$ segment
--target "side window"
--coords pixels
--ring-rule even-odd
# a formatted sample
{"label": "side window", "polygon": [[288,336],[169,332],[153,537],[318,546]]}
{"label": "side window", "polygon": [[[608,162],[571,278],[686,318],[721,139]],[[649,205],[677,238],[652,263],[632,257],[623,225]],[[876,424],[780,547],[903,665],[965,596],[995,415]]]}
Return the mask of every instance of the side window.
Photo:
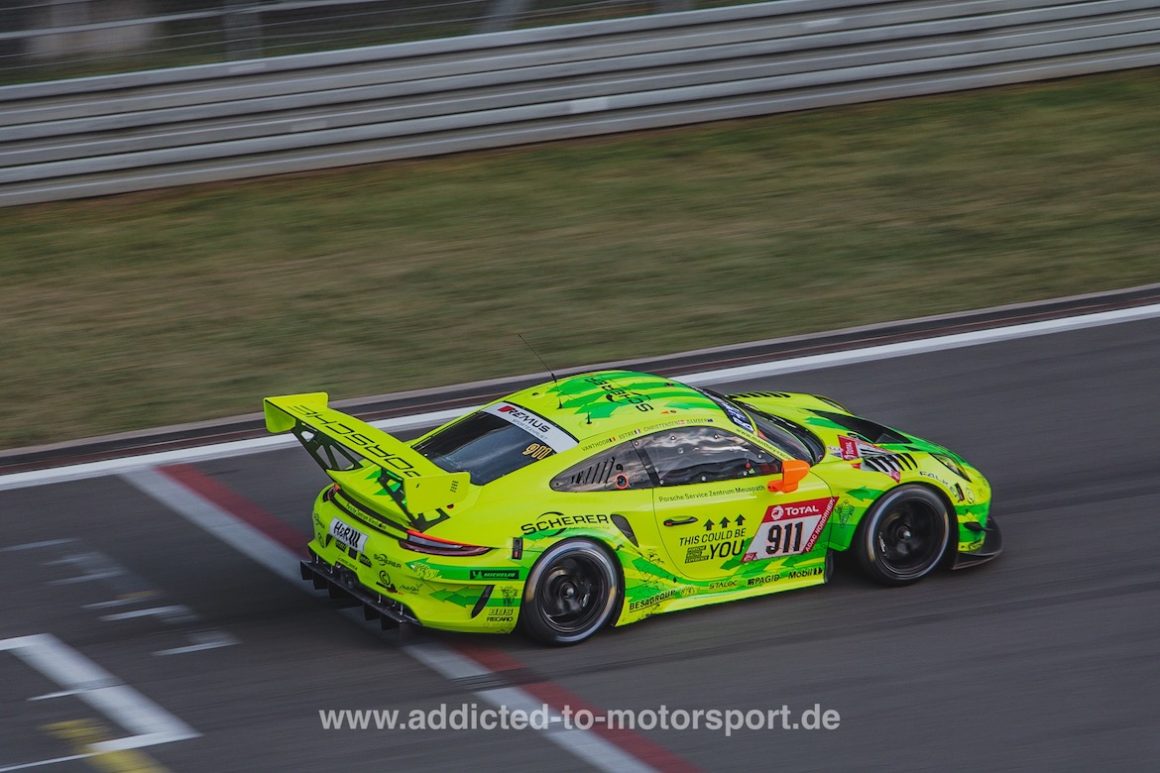
{"label": "side window", "polygon": [[608,491],[652,487],[651,479],[636,447],[640,440],[627,442],[589,458],[558,475],[551,481],[551,489],[558,491],[573,491],[577,492]]}
{"label": "side window", "polygon": [[780,462],[770,453],[750,442],[725,430],[709,427],[689,427],[656,433],[645,438],[641,444],[657,475],[661,486],[672,486],[737,479],[751,476],[776,474],[780,469]]}

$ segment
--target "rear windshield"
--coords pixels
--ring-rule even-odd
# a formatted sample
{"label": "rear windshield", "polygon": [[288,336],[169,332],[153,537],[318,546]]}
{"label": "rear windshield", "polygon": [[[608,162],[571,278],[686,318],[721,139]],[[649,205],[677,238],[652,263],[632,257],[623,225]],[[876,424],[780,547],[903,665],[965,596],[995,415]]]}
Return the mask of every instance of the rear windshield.
{"label": "rear windshield", "polygon": [[474,485],[484,485],[507,474],[555,453],[551,447],[541,443],[526,430],[498,416],[482,412],[478,412],[425,439],[415,446],[415,450],[447,472],[468,472]]}

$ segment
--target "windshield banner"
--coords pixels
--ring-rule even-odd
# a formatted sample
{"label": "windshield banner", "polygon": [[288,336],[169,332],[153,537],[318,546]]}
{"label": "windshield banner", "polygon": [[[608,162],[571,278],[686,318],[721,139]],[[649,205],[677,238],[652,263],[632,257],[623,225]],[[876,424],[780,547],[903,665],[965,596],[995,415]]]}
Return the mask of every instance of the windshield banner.
{"label": "windshield banner", "polygon": [[578,441],[562,429],[536,414],[523,408],[507,402],[503,402],[485,408],[484,412],[497,416],[524,430],[558,453],[568,450],[576,446]]}

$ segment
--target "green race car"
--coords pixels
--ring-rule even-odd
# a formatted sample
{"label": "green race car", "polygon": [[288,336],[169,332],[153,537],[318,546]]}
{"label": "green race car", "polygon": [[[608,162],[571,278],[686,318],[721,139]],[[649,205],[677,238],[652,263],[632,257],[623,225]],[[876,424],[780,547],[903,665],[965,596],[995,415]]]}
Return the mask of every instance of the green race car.
{"label": "green race car", "polygon": [[991,487],[975,467],[941,446],[852,414],[833,400],[805,393],[757,392],[723,395],[658,376],[630,371],[602,371],[555,380],[509,395],[407,443],[328,406],[325,392],[274,397],[265,400],[265,421],[270,432],[292,432],[332,479],[313,504],[313,537],[301,576],[337,596],[351,596],[384,625],[406,623],[456,631],[505,633],[518,628],[540,641],[566,645],[584,640],[607,624],[627,625],[652,615],[825,583],[831,576],[835,551],[850,551],[870,578],[890,586],[915,582],[942,565],[960,567],[992,559],[1002,550],[999,529],[989,514]]}

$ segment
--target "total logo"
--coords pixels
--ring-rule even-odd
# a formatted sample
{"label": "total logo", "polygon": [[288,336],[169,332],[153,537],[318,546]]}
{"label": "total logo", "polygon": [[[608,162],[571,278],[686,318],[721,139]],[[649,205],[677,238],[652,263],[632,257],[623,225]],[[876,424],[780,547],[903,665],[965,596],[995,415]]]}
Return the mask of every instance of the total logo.
{"label": "total logo", "polygon": [[828,515],[837,499],[832,497],[809,500],[781,505],[773,505],[768,508],[763,519],[764,522],[769,522],[790,519],[813,517]]}

